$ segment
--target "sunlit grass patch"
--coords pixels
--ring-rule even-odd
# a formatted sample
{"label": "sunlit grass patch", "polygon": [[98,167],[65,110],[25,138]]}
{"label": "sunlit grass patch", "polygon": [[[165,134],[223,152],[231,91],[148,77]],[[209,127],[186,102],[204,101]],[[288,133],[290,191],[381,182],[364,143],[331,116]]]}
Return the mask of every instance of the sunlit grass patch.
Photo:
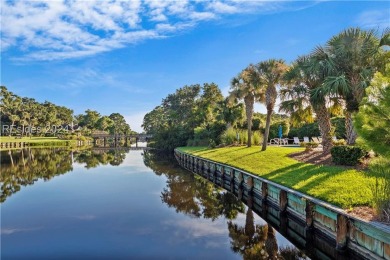
{"label": "sunlit grass patch", "polygon": [[205,158],[227,164],[242,169],[278,183],[344,208],[349,208],[355,206],[371,205],[373,198],[369,187],[373,184],[374,180],[362,172],[354,169],[334,166],[320,166],[311,164],[303,163],[288,157],[288,154],[303,151],[303,148],[280,147],[268,147],[266,151],[261,152],[259,146],[254,146],[250,148],[244,147],[233,147],[210,149],[203,147],[182,147],[180,150]]}

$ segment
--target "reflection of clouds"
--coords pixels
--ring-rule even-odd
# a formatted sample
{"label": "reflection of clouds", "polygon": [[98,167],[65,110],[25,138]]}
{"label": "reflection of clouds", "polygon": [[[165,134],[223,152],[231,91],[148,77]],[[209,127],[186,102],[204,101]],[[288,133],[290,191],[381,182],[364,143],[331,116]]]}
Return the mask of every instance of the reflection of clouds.
{"label": "reflection of clouds", "polygon": [[141,150],[132,151],[130,150],[126,155],[125,159],[124,159],[123,163],[120,164],[119,167],[130,167],[135,168],[136,171],[143,171],[147,170],[147,168],[144,163],[143,160],[141,153],[143,153],[143,151]]}
{"label": "reflection of clouds", "polygon": [[218,236],[223,235],[228,232],[224,223],[212,222],[210,224],[210,220],[206,219],[192,219],[194,220],[190,220],[166,221],[162,223],[163,225],[172,226],[183,228],[186,232],[187,234],[193,238],[197,238],[213,236]]}
{"label": "reflection of clouds", "polygon": [[31,228],[1,228],[1,235],[9,235],[15,233],[23,232],[27,232],[34,231],[42,229],[42,227],[35,227]]}
{"label": "reflection of clouds", "polygon": [[84,220],[89,221],[89,220],[93,220],[97,217],[94,215],[87,215],[89,214],[85,215],[73,216],[75,218],[80,220]]}

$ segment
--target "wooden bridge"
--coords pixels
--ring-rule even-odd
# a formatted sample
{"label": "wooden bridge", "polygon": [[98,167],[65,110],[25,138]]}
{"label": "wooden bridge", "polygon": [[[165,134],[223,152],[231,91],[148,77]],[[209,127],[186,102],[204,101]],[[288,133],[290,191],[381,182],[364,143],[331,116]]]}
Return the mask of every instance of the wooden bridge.
{"label": "wooden bridge", "polygon": [[99,140],[103,140],[103,143],[105,147],[106,145],[108,140],[113,140],[115,147],[122,139],[127,144],[128,142],[132,143],[132,140],[134,140],[137,147],[138,146],[138,142],[147,142],[152,138],[152,134],[115,134],[95,133],[97,134],[92,134],[91,136],[94,140],[95,144],[99,144]]}

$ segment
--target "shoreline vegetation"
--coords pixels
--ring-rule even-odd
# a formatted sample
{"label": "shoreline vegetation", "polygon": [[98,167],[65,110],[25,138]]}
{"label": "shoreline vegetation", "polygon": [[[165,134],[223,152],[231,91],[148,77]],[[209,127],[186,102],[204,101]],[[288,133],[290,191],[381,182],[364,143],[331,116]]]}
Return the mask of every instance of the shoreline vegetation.
{"label": "shoreline vegetation", "polygon": [[[1,144],[10,143],[23,143],[28,144],[29,147],[39,148],[46,147],[77,147],[79,141],[92,141],[92,138],[91,140],[87,138],[83,138],[83,140],[75,139],[63,139],[56,137],[20,137],[16,138],[15,136],[8,137],[10,136],[1,136],[0,138],[0,142]],[[20,147],[11,148],[7,148],[2,145],[0,149],[0,151],[14,149],[20,149]]]}
{"label": "shoreline vegetation", "polygon": [[368,175],[365,171],[351,167],[332,166],[311,164],[302,162],[292,158],[291,155],[304,151],[304,148],[286,147],[269,147],[266,151],[260,152],[260,146],[244,147],[246,146],[240,146],[236,147],[228,147],[211,149],[206,147],[178,147],[180,151],[188,153],[245,170],[261,177],[330,203],[358,216],[367,220],[374,220],[373,208],[373,195],[371,191],[372,185],[375,185],[375,178]]}

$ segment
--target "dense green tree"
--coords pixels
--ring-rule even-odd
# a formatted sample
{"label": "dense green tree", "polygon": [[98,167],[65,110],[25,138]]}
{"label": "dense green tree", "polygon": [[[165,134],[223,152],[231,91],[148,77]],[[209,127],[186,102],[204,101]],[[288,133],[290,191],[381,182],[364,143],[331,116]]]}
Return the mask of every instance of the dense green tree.
{"label": "dense green tree", "polygon": [[151,112],[147,113],[144,117],[142,126],[145,131],[150,134],[158,134],[159,131],[163,131],[165,127],[167,127],[166,119],[165,118],[165,114],[162,106],[156,106]]}
{"label": "dense green tree", "polygon": [[[40,103],[31,98],[24,97],[22,98],[9,91],[5,86],[0,86],[0,96],[1,120],[2,124],[11,125],[15,125],[13,131],[8,134],[19,132],[23,130],[22,134],[34,134],[38,135],[53,134],[53,135],[62,134],[68,130],[68,126],[75,123],[82,127],[85,134],[89,134],[97,129],[103,130],[110,129],[114,132],[112,119],[106,116],[102,116],[96,111],[88,109],[84,114],[73,116],[73,110],[63,106],[59,106],[47,101]],[[119,133],[131,133],[130,127],[125,121],[124,117],[118,113],[114,113],[111,117],[115,118],[115,129]]]}
{"label": "dense green tree", "polygon": [[188,139],[193,139],[194,135],[194,129],[202,124],[202,119],[197,114],[197,107],[199,102],[201,91],[200,85],[183,86],[162,100],[162,104],[144,116],[143,126],[147,133],[153,134],[153,141],[152,145],[161,149],[172,150],[176,147],[186,145]]}
{"label": "dense green tree", "polygon": [[356,129],[361,136],[370,147],[375,151],[390,158],[390,83],[390,64],[388,64],[384,73],[376,72],[369,87],[366,90],[367,96],[363,100],[361,105],[359,111],[354,118]]}
{"label": "dense green tree", "polygon": [[98,121],[101,116],[97,111],[88,109],[88,110],[85,111],[84,119],[84,123],[85,127],[86,127],[91,130],[95,129]]}
{"label": "dense green tree", "polygon": [[226,129],[231,128],[229,127],[237,128],[237,126],[244,118],[245,117],[244,112],[244,105],[241,103],[237,102],[234,100],[229,100],[229,97],[228,97],[219,102],[215,112],[217,114],[216,116],[219,121],[223,121],[226,125]]}
{"label": "dense green tree", "polygon": [[9,136],[11,136],[12,132],[12,128],[15,124],[17,122],[21,119],[20,118],[18,114],[21,106],[22,100],[20,97],[9,91],[7,89],[5,86],[1,86],[1,104],[0,102],[1,108],[1,115],[7,116],[11,124],[9,131]]}
{"label": "dense green tree", "polygon": [[104,131],[109,128],[113,126],[114,122],[112,119],[107,116],[103,116],[97,121],[96,125],[98,129]]}
{"label": "dense green tree", "polygon": [[131,130],[129,125],[127,124],[125,119],[124,116],[119,113],[112,113],[109,117],[109,119],[111,119],[113,123],[111,127],[110,128],[111,130],[109,131],[113,134],[126,134],[130,133]]}

